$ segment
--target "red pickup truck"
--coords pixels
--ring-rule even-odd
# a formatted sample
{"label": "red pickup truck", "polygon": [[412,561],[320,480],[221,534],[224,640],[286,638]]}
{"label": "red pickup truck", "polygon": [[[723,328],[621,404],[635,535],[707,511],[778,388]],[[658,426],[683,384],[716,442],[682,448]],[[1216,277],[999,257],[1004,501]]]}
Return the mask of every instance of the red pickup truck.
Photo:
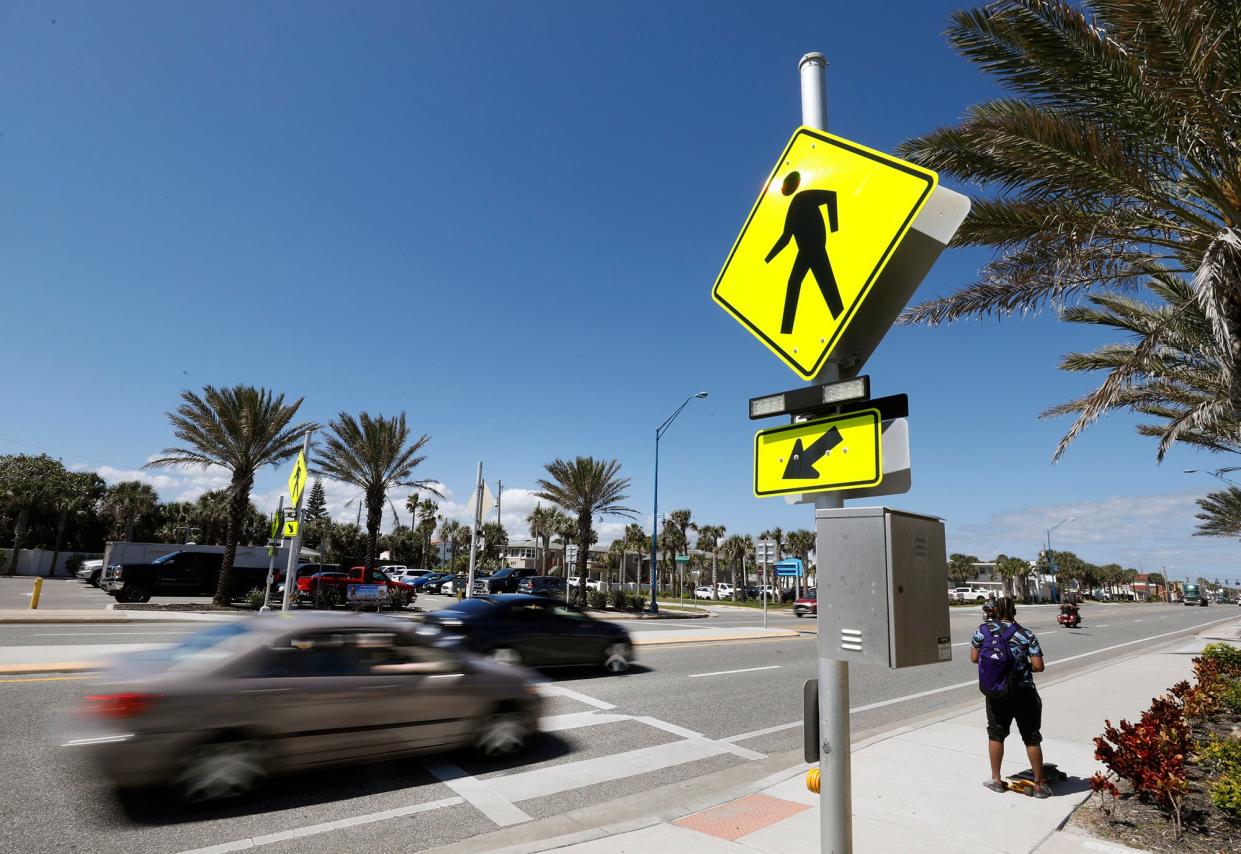
{"label": "red pickup truck", "polygon": [[[346,572],[336,571],[321,572],[297,578],[298,601],[313,601],[318,590],[330,587],[338,590],[338,602],[345,604],[349,602],[349,585],[383,585],[386,590],[399,589],[407,594],[407,604],[412,604],[416,598],[415,588],[410,584],[392,580],[379,569],[368,569],[363,566],[354,566]],[[380,598],[386,598],[386,593],[382,593]]]}

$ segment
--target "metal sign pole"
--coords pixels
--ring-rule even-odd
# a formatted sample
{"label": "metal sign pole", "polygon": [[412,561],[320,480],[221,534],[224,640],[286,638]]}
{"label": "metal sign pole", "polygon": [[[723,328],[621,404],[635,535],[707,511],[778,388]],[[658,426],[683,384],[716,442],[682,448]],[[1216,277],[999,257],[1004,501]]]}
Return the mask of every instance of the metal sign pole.
{"label": "metal sign pole", "polygon": [[[269,564],[264,591],[263,603],[259,610],[263,612],[270,611],[269,601],[274,572],[275,561],[279,541],[275,535],[274,530],[269,542]],[[282,527],[283,519],[284,495],[280,499],[276,519],[276,525]],[[288,583],[286,578],[286,588]]]}
{"label": "metal sign pole", "polygon": [[[291,591],[296,585],[297,576],[296,572],[299,559],[302,536],[302,506],[305,495],[303,490],[294,504],[295,518],[297,526],[296,532],[290,544],[285,577],[285,586],[282,603],[282,612],[289,612],[291,605]],[[308,467],[310,439],[312,431],[308,430],[305,434],[302,451],[302,456]]]}
{"label": "metal sign pole", "polygon": [[475,512],[472,526],[471,539],[471,548],[465,596],[471,598],[476,566],[477,543],[482,514],[483,486],[482,461],[478,462],[475,498]]}
{"label": "metal sign pole", "polygon": [[[818,637],[819,662],[820,765],[823,783],[820,792],[820,828],[821,850],[833,854],[850,854],[852,846],[851,776],[848,662],[825,657],[830,642],[823,631]],[[807,53],[799,62],[803,126],[827,131],[826,60],[821,53]],[[816,493],[814,508],[843,508],[841,493]],[[839,381],[839,365],[829,359],[815,381],[819,383]],[[816,518],[816,535],[819,524]]]}

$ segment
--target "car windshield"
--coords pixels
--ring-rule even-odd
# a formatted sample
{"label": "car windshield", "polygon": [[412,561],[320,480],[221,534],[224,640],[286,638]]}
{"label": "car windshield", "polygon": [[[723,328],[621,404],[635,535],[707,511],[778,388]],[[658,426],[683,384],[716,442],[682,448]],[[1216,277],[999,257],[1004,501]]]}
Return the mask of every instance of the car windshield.
{"label": "car windshield", "polygon": [[160,564],[169,563],[175,560],[175,558],[182,552],[172,552],[161,556],[150,562],[153,564]]}
{"label": "car windshield", "polygon": [[244,621],[219,624],[192,634],[180,642],[167,648],[143,651],[132,654],[128,659],[129,664],[157,671],[175,668],[195,669],[232,657],[241,639],[250,634],[251,630]]}

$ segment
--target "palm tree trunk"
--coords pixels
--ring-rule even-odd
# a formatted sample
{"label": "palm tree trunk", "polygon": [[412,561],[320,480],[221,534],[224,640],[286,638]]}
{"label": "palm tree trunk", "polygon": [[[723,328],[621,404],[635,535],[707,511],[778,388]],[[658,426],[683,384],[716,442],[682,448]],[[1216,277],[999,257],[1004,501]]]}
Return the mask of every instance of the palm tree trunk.
{"label": "palm tree trunk", "polygon": [[21,547],[26,535],[29,526],[30,506],[25,504],[19,511],[14,533],[12,552],[8,564],[7,575],[12,576],[16,573],[16,567]]}
{"label": "palm tree trunk", "polygon": [[239,480],[233,480],[230,485],[229,516],[225,545],[216,592],[212,604],[221,607],[229,607],[232,599],[232,585],[231,576],[237,548],[244,522],[245,512],[248,508],[250,491],[253,483],[252,478],[246,478]]}
{"label": "palm tree trunk", "polygon": [[383,498],[382,494],[372,503],[372,496],[367,495],[367,535],[365,565],[368,569],[373,569],[376,561],[380,526],[382,522],[383,504]]}
{"label": "palm tree trunk", "polygon": [[68,508],[64,507],[61,511],[58,522],[57,532],[49,574],[50,576],[54,576],[56,571],[56,564],[60,553],[64,530],[66,526],[68,513]]}
{"label": "palm tree trunk", "polygon": [[586,588],[585,584],[588,578],[588,573],[590,537],[593,520],[591,514],[586,513],[579,516],[578,525],[578,574],[580,581],[578,597],[579,605],[585,606],[586,601]]}

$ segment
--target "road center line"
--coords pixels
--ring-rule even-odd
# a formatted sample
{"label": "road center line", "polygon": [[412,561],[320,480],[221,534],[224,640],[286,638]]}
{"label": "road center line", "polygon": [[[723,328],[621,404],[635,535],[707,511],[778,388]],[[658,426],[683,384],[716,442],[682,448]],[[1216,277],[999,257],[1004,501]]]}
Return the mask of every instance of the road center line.
{"label": "road center line", "polygon": [[462,803],[463,799],[458,796],[364,815],[342,820],[317,824],[286,831],[181,852],[181,854],[227,854],[227,852],[244,851],[265,845],[324,833],[339,829],[367,824],[429,811]]}
{"label": "road center line", "polygon": [[722,671],[694,674],[689,675],[688,678],[698,678],[711,676],[735,674],[776,669],[780,669],[781,665],[771,665],[769,666],[763,666],[733,670]]}

